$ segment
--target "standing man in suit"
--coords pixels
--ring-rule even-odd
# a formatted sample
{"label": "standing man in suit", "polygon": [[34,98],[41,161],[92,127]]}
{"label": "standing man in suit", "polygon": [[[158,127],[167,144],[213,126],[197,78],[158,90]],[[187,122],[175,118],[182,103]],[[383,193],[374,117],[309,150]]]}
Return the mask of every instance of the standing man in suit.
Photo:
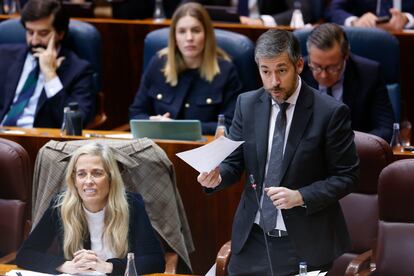
{"label": "standing man in suit", "polygon": [[[299,261],[306,261],[309,270],[321,269],[325,270],[329,269],[334,259],[350,248],[350,241],[343,215],[338,200],[352,191],[355,187],[358,177],[358,169],[359,163],[355,148],[349,115],[349,109],[343,104],[309,87],[299,76],[303,68],[304,62],[301,56],[299,43],[291,32],[280,30],[269,30],[258,38],[255,55],[264,87],[240,95],[238,99],[229,139],[245,142],[213,171],[199,175],[198,180],[208,193],[217,191],[235,183],[245,171],[251,181],[247,180],[233,223],[231,243],[232,253],[228,269],[230,275],[270,275],[264,235],[267,239],[274,275],[289,275],[298,274]],[[262,207],[259,212],[259,200]]]}
{"label": "standing man in suit", "polygon": [[[349,26],[373,28],[376,27],[389,31],[399,31],[414,27],[414,0],[357,0],[332,0],[332,1],[329,7],[327,16],[329,21],[340,25]],[[383,17],[387,16],[389,20],[382,21],[377,18]]]}
{"label": "standing man in suit", "polygon": [[[240,23],[250,25],[255,25],[273,27],[279,25],[289,25],[290,23],[295,6],[301,10],[305,24],[316,21],[312,15],[312,7],[310,1],[306,0],[283,0],[279,1],[271,0],[194,0],[204,5],[211,5],[234,6],[238,8],[238,12],[240,15]],[[195,1],[193,0],[186,0],[189,1]]]}
{"label": "standing man in suit", "polygon": [[350,47],[345,33],[342,28],[335,24],[331,23],[325,23],[314,29],[309,36],[307,42],[307,48],[309,56],[305,60],[305,66],[301,77],[312,87],[330,95],[348,106],[351,112],[352,129],[373,134],[382,138],[389,142],[391,139],[393,130],[394,116],[383,75],[380,69],[380,64],[376,62],[350,53]]}
{"label": "standing man in suit", "polygon": [[63,109],[70,102],[77,102],[85,124],[93,118],[96,101],[96,97],[93,87],[92,69],[88,62],[82,60],[69,50],[64,47],[61,42],[68,31],[69,19],[62,9],[60,1],[56,0],[29,0],[24,7],[21,14],[21,22],[26,30],[26,37],[27,45],[21,44],[5,44],[0,46],[0,121],[2,126],[39,127],[61,128],[63,118]]}

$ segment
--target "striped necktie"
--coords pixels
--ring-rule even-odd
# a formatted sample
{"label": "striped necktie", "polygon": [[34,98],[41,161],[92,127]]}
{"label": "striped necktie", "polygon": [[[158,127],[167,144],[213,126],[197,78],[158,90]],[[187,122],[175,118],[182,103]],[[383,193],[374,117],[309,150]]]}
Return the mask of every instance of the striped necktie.
{"label": "striped necktie", "polygon": [[19,95],[16,101],[12,105],[3,124],[5,126],[16,126],[18,120],[22,114],[34,92],[37,84],[39,73],[39,65],[37,61],[36,64],[32,71],[29,74]]}
{"label": "striped necktie", "polygon": [[[285,102],[278,105],[280,109],[275,122],[275,127],[273,135],[272,146],[266,175],[265,180],[263,186],[266,187],[279,186],[280,184],[281,172],[283,156],[283,152],[286,129],[287,120],[286,111],[290,103]],[[271,199],[265,194],[263,195],[262,212],[262,216],[260,221],[260,225],[265,232],[268,232],[274,229],[276,226],[278,211],[274,205]]]}

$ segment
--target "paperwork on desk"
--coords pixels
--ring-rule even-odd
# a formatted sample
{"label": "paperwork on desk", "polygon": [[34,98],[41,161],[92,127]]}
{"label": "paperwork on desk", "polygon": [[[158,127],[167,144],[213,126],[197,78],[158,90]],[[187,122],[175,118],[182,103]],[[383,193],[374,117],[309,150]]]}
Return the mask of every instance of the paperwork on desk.
{"label": "paperwork on desk", "polygon": [[200,173],[205,172],[209,172],[215,168],[228,156],[245,141],[233,141],[223,136],[210,143],[192,150],[182,152],[175,154],[180,158]]}
{"label": "paperwork on desk", "polygon": [[81,274],[49,274],[31,271],[27,270],[22,270],[16,269],[10,271],[5,274],[7,276],[50,276],[54,275],[65,276],[75,275],[94,276],[105,276],[106,274],[95,271],[85,272]]}

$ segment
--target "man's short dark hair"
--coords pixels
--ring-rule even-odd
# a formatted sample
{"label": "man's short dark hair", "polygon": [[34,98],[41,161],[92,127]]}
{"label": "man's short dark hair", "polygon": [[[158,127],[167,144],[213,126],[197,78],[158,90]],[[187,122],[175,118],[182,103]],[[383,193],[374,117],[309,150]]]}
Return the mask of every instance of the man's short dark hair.
{"label": "man's short dark hair", "polygon": [[344,31],[341,27],[336,24],[332,23],[325,23],[315,28],[310,34],[307,41],[307,49],[309,54],[311,46],[321,50],[328,50],[334,47],[335,43],[339,44],[341,51],[344,57],[348,56],[350,49],[348,39]]}
{"label": "man's short dark hair", "polygon": [[262,34],[258,39],[256,43],[255,54],[255,60],[258,65],[259,63],[259,58],[273,58],[287,52],[290,60],[294,65],[298,61],[301,56],[300,44],[296,37],[289,31],[275,29],[271,29]]}
{"label": "man's short dark hair", "polygon": [[59,0],[29,0],[25,5],[21,13],[21,22],[25,28],[25,23],[35,21],[49,17],[52,14],[54,18],[53,23],[54,30],[59,33],[63,32],[67,33],[69,26],[69,16],[65,12]]}

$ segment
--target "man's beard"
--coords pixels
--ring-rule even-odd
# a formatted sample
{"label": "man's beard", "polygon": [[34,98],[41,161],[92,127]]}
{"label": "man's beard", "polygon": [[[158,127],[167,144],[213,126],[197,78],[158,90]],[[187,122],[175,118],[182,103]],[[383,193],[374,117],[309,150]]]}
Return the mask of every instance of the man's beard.
{"label": "man's beard", "polygon": [[40,48],[44,49],[48,48],[44,45],[39,44],[35,45],[28,45],[28,49],[32,55],[37,52],[34,51],[35,48]]}

